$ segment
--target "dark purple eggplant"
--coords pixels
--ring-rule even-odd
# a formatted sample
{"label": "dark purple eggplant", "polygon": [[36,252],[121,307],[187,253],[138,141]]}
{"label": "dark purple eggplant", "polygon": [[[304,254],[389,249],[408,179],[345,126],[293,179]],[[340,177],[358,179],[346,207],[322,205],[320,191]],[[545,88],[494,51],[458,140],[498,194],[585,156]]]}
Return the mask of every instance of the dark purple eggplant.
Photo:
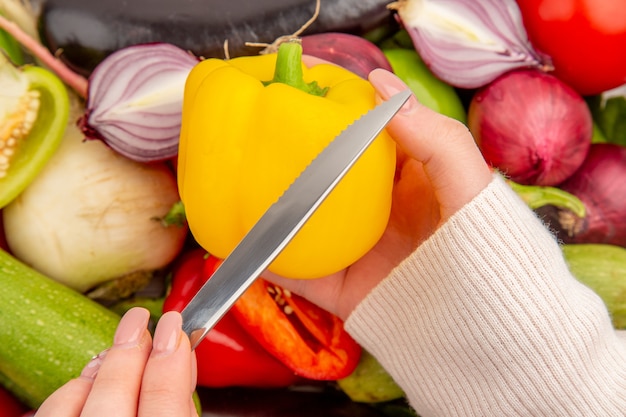
{"label": "dark purple eggplant", "polygon": [[[212,57],[225,58],[224,45],[228,40],[228,57],[258,54],[261,48],[245,46],[245,42],[271,43],[279,37],[294,33],[314,15],[316,0],[62,0],[38,0],[40,4],[39,30],[43,42],[53,53],[59,51],[61,59],[77,72],[88,75],[102,59],[117,50],[130,45],[154,42],[168,42],[206,58]],[[319,16],[306,30],[305,34],[335,31],[360,35],[389,23],[393,18],[386,5],[390,0],[322,0]]]}
{"label": "dark purple eggplant", "polygon": [[378,404],[355,403],[340,391],[329,388],[320,390],[316,386],[313,390],[307,389],[301,390],[292,388],[284,389],[260,389],[238,388],[211,389],[199,387],[198,392],[204,415],[216,417],[314,417],[322,416],[327,417],[382,417],[414,415],[406,403],[396,402],[382,403],[389,408],[382,407]]}

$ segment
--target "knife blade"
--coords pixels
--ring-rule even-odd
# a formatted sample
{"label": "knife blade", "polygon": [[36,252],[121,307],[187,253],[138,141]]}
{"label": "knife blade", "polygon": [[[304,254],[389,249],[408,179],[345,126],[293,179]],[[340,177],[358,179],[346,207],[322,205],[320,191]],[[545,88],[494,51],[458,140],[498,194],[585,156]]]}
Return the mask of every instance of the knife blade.
{"label": "knife blade", "polygon": [[409,90],[404,90],[378,105],[346,128],[313,160],[280,197],[263,215],[244,237],[182,311],[183,329],[190,339],[194,349],[219,320],[254,281],[271,263],[291,240],[412,94]]}

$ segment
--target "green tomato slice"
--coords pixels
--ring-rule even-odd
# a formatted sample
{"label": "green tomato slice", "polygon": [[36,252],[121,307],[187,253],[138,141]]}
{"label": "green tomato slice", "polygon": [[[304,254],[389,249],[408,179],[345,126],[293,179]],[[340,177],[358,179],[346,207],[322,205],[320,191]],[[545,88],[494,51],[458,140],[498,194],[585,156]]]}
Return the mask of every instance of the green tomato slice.
{"label": "green tomato slice", "polygon": [[[40,172],[59,146],[63,137],[68,121],[70,104],[67,90],[65,86],[52,72],[37,66],[28,66],[20,68],[1,68],[0,73],[0,84],[9,85],[16,85],[16,94],[21,94],[20,85],[24,82],[26,86],[24,94],[34,93],[33,98],[39,101],[35,119],[27,124],[28,130],[24,135],[19,135],[18,142],[11,150],[7,150],[7,137],[0,137],[0,141],[5,141],[0,149],[0,158],[5,151],[9,161],[8,168],[4,168],[0,182],[0,208],[4,207],[19,195],[32,181]],[[11,113],[11,109],[6,108],[15,102],[15,97],[10,98],[0,97],[0,126],[6,124],[7,114]],[[0,67],[12,64],[5,60],[0,62]],[[6,100],[14,100],[7,104]]]}

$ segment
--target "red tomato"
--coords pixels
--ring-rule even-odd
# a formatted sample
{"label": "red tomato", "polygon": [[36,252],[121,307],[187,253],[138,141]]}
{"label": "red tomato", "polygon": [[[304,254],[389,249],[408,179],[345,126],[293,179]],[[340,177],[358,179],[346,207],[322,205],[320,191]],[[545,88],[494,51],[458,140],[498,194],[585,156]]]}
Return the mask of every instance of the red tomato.
{"label": "red tomato", "polygon": [[531,41],[536,48],[551,57],[555,68],[554,75],[571,86],[582,95],[594,95],[626,83],[626,5],[624,0],[517,0],[523,17],[523,21]]}
{"label": "red tomato", "polygon": [[4,388],[0,386],[0,417],[16,417],[21,416],[29,410],[27,407],[20,402],[8,391]]}

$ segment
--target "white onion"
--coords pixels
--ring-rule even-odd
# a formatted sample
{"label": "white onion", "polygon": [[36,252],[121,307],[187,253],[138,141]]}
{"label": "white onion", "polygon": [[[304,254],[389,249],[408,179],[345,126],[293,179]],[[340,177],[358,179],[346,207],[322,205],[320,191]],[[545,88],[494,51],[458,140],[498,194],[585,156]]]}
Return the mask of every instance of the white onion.
{"label": "white onion", "polygon": [[99,141],[85,141],[77,127],[70,124],[61,146],[34,182],[17,198],[2,210],[7,243],[15,256],[46,275],[79,291],[83,292],[100,284],[132,273],[153,271],[168,265],[180,251],[187,233],[187,227],[165,226],[156,219],[164,216],[179,199],[174,175],[164,163],[144,164],[132,161],[118,154]]}

